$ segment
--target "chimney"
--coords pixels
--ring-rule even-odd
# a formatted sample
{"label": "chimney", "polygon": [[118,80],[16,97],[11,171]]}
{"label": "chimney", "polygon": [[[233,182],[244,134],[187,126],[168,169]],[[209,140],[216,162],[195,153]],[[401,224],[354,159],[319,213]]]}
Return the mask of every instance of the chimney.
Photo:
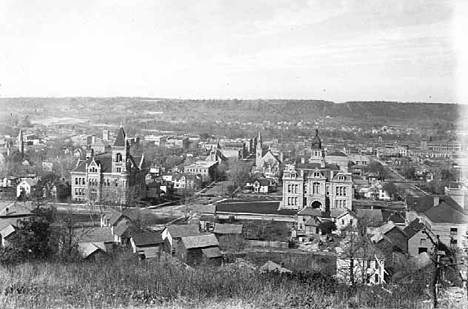
{"label": "chimney", "polygon": [[281,162],[282,164],[284,160],[284,156],[283,152],[280,152],[280,158],[279,158]]}
{"label": "chimney", "polygon": [[305,157],[301,157],[301,164],[305,164]]}
{"label": "chimney", "polygon": [[434,196],[434,205],[432,206],[438,206],[439,205],[441,201],[440,202],[440,197],[438,196]]}

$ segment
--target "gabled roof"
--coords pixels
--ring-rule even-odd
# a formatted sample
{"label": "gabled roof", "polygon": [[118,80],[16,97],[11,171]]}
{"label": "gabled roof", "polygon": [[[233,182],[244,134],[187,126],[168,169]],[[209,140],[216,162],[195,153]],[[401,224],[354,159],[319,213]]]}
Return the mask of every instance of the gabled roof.
{"label": "gabled roof", "polygon": [[167,227],[167,229],[170,234],[172,238],[178,238],[190,236],[199,235],[200,233],[199,229],[197,225],[171,225]]}
{"label": "gabled roof", "polygon": [[424,214],[431,222],[436,223],[445,223],[464,224],[468,224],[468,215],[445,202],[444,202],[427,210]]}
{"label": "gabled roof", "polygon": [[434,206],[434,199],[435,197],[431,195],[427,195],[429,196],[423,196],[419,197],[409,196],[406,199],[407,208],[414,211],[418,213],[423,213],[428,210]]}
{"label": "gabled roof", "polygon": [[126,135],[124,130],[122,126],[119,130],[117,136],[114,143],[114,147],[126,147]]}
{"label": "gabled roof", "polygon": [[181,240],[184,245],[186,249],[203,248],[210,247],[219,246],[219,243],[215,235],[210,233],[211,234],[202,234],[194,236],[191,236],[181,237]]}
{"label": "gabled roof", "polygon": [[163,239],[162,238],[161,233],[147,232],[149,233],[144,233],[133,235],[132,238],[135,245],[136,246],[142,246],[157,245],[163,243]]}
{"label": "gabled roof", "polygon": [[79,243],[78,246],[78,250],[80,254],[83,258],[86,258],[98,251],[106,252],[106,248],[103,242],[89,242],[87,243]]}
{"label": "gabled roof", "polygon": [[34,215],[31,211],[29,207],[25,204],[17,202],[13,202],[2,206],[0,209],[0,217],[21,217],[30,216]]}
{"label": "gabled roof", "polygon": [[408,239],[409,239],[415,235],[421,230],[424,228],[424,224],[418,219],[414,219],[407,227],[404,228],[404,232],[408,235]]}
{"label": "gabled roof", "polygon": [[202,254],[207,258],[215,258],[222,257],[222,254],[219,248],[220,247],[209,247],[211,248],[206,248],[202,249]]}
{"label": "gabled roof", "polygon": [[120,237],[124,235],[128,230],[130,226],[130,221],[128,220],[120,220],[114,228],[113,233],[114,231],[114,234]]}
{"label": "gabled roof", "polygon": [[254,183],[257,182],[261,185],[259,186],[269,186],[270,183],[268,179],[264,178],[260,178],[256,180],[255,179]]}
{"label": "gabled roof", "polygon": [[339,218],[347,214],[349,214],[355,216],[352,212],[348,211],[348,209],[333,209],[331,210],[330,211],[330,217],[333,218]]}
{"label": "gabled roof", "polygon": [[322,211],[319,209],[313,209],[312,207],[308,206],[307,206],[297,213],[298,216],[320,216],[322,215]]}
{"label": "gabled roof", "polygon": [[110,173],[112,170],[112,159],[111,154],[107,153],[103,153],[90,158],[86,160],[82,160],[78,165],[72,172],[86,172],[86,168],[87,164],[89,166],[93,160],[100,166],[102,174],[103,173]]}
{"label": "gabled roof", "polygon": [[23,179],[19,184],[21,184],[23,182],[27,183],[28,185],[32,187],[37,185],[38,181],[37,179],[27,178]]}
{"label": "gabled roof", "polygon": [[[320,221],[317,217],[311,217],[310,219],[305,222],[305,226],[311,226],[318,227],[320,223]],[[319,222],[317,222],[318,220]]]}
{"label": "gabled roof", "polygon": [[215,224],[214,230],[213,233],[216,234],[220,234],[224,235],[229,234],[242,234],[242,230],[243,226],[242,224]]}

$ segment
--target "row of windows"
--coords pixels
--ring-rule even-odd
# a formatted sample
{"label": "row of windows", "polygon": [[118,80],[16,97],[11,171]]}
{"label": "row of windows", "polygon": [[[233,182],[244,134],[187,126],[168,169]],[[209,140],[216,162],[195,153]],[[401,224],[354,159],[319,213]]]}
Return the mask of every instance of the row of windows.
{"label": "row of windows", "polygon": [[85,188],[75,188],[75,195],[85,195]]}
{"label": "row of windows", "polygon": [[298,197],[288,197],[288,203],[287,201],[288,205],[287,203],[288,206],[293,206],[298,205]]}
{"label": "row of windows", "polygon": [[98,171],[99,170],[95,167],[91,167],[89,170],[90,173],[97,173]]}
{"label": "row of windows", "polygon": [[347,201],[345,200],[335,200],[335,208],[346,208],[347,205]]}
{"label": "row of windows", "polygon": [[296,184],[288,184],[288,193],[298,193],[298,185]]}
{"label": "row of windows", "polygon": [[190,168],[186,170],[188,171],[186,172],[193,173],[206,173],[207,171],[206,169]]}
{"label": "row of windows", "polygon": [[336,196],[346,196],[347,194],[347,187],[339,186],[337,186],[336,189]]}
{"label": "row of windows", "polygon": [[86,182],[85,178],[80,177],[76,177],[78,178],[75,178],[75,185],[85,185],[86,183]]}

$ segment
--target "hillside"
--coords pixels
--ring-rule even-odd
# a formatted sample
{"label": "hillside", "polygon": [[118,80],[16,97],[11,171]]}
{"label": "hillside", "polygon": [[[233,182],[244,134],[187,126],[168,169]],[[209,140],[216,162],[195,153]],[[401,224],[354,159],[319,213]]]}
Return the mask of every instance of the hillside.
{"label": "hillside", "polygon": [[346,123],[350,120],[358,123],[362,121],[380,123],[388,121],[393,123],[416,122],[457,122],[459,111],[459,104],[423,103],[375,102],[352,102],[338,103],[316,100],[187,100],[165,99],[130,98],[117,98],[6,98],[0,99],[0,105],[4,111],[2,122],[8,121],[8,116],[12,114],[25,114],[30,115],[32,120],[43,119],[49,117],[67,116],[94,121],[111,121],[117,119],[147,116],[164,119],[176,119],[183,118],[187,121],[211,121],[215,120],[226,121],[254,122],[269,121],[289,121],[296,122],[301,120],[312,121],[328,118],[343,119]]}

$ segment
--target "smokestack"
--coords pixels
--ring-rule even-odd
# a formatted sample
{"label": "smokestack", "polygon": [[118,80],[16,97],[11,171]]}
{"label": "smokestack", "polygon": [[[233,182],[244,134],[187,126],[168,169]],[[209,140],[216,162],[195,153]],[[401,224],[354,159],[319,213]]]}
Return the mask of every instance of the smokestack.
{"label": "smokestack", "polygon": [[305,164],[305,157],[301,157],[301,164]]}

